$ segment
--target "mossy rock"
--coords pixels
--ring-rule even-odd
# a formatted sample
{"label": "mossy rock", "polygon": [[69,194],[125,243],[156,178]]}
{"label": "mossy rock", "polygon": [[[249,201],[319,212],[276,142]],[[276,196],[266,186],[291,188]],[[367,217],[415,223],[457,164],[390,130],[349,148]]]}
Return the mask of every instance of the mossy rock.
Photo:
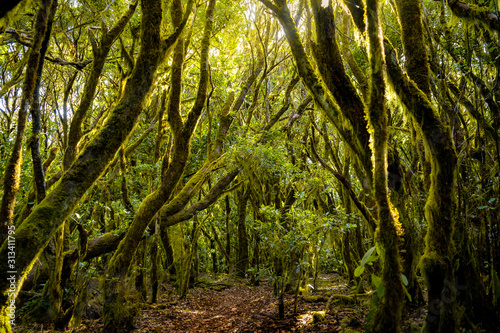
{"label": "mossy rock", "polygon": [[346,328],[344,329],[340,332],[347,333],[355,333],[362,332],[356,329],[350,328]]}
{"label": "mossy rock", "polygon": [[358,318],[354,317],[346,317],[348,318],[344,318],[341,322],[341,326],[345,329],[341,332],[358,332],[357,330],[353,330],[355,329],[362,328],[362,324]]}
{"label": "mossy rock", "polygon": [[313,323],[318,323],[325,322],[326,320],[325,316],[326,312],[324,311],[315,311],[313,312],[312,313]]}
{"label": "mossy rock", "polygon": [[356,304],[356,299],[352,296],[348,295],[336,294],[332,294],[328,300],[327,304],[326,305],[326,309],[328,312],[331,311],[337,306],[349,305]]}

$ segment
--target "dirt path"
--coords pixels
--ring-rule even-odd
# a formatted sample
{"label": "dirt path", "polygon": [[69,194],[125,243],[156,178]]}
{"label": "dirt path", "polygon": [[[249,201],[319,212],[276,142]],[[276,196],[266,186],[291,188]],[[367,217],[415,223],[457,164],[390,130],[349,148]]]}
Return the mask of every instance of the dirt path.
{"label": "dirt path", "polygon": [[157,310],[153,309],[143,311],[143,320],[140,320],[139,331],[146,332],[161,323],[161,329],[170,332],[253,332],[262,326],[264,320],[268,318],[275,312],[271,290],[265,287],[255,288],[244,286],[238,286],[219,291],[210,290],[206,291],[200,289],[192,291],[185,300],[171,302],[167,310]]}
{"label": "dirt path", "polygon": [[[135,332],[146,333],[158,332],[187,333],[209,333],[213,332],[242,333],[277,332],[341,332],[341,321],[347,314],[356,316],[356,309],[343,309],[343,312],[327,314],[321,322],[313,322],[313,312],[324,310],[325,302],[306,302],[301,298],[299,298],[297,315],[293,315],[294,295],[286,295],[284,299],[285,309],[285,318],[281,320],[278,317],[278,300],[273,294],[271,285],[266,282],[257,287],[245,285],[234,285],[225,287],[220,285],[216,285],[218,290],[212,290],[205,288],[190,289],[185,299],[180,300],[172,293],[163,295],[155,305],[147,305],[141,309]],[[84,325],[72,331],[76,333],[84,332],[101,333],[102,323],[98,320],[84,320]]]}
{"label": "dirt path", "polygon": [[[257,287],[248,286],[241,281],[232,281],[227,285],[223,282],[211,282],[189,290],[185,299],[179,300],[172,289],[168,289],[154,305],[142,305],[135,332],[142,333],[168,332],[177,333],[209,333],[213,332],[242,333],[273,332],[362,332],[368,308],[368,299],[344,302],[340,296],[329,312],[318,317],[314,315],[325,310],[327,294],[348,295],[350,290],[343,278],[335,274],[323,275],[318,281],[318,290],[307,297],[300,297],[297,306],[297,314],[293,314],[294,304],[294,295],[284,295],[285,319],[278,319],[278,300],[273,294],[271,284],[263,283]],[[70,331],[73,333],[102,333],[102,320],[84,319],[83,325]],[[30,331],[16,330],[16,332],[50,332],[37,325],[29,327]],[[410,322],[403,331],[412,332]],[[415,314],[421,324],[422,313]]]}
{"label": "dirt path", "polygon": [[323,311],[325,302],[311,303],[306,303],[301,300],[298,307],[300,313],[297,317],[293,315],[293,296],[287,296],[284,301],[286,314],[283,320],[278,320],[278,310],[277,299],[273,296],[272,289],[268,284],[259,287],[241,286],[235,286],[219,291],[198,289],[191,291],[185,300],[180,300],[169,303],[167,307],[160,304],[154,308],[142,310],[142,318],[138,321],[137,332],[229,332],[233,333],[282,332],[294,332],[301,328],[301,332],[314,328],[313,332],[320,331],[337,332],[341,330],[339,321],[335,319],[333,315],[327,315],[322,323],[312,323],[312,311]]}

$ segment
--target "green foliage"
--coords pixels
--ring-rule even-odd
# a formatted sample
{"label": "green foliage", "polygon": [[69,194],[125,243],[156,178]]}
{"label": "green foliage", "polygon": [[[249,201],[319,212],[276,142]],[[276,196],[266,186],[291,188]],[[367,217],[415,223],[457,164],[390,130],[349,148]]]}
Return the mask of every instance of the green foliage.
{"label": "green foliage", "polygon": [[285,185],[295,181],[300,177],[300,170],[292,163],[287,155],[287,150],[286,141],[276,133],[276,137],[267,144],[255,144],[256,138],[244,139],[234,143],[230,149],[229,153],[229,160],[232,165],[243,169],[244,173],[250,177],[254,178],[259,184],[263,184],[267,182],[278,183],[281,185]]}
{"label": "green foliage", "polygon": [[[354,274],[357,278],[358,277],[362,276],[365,271],[366,265],[373,265],[374,262],[378,261],[379,256],[372,254],[377,251],[375,245],[366,252],[360,262],[359,266],[356,267]],[[371,274],[371,282],[375,289],[377,294],[376,298],[376,304],[378,304],[378,300],[380,299],[384,289],[384,286],[380,277],[375,274]],[[408,280],[406,276],[402,273],[402,278],[404,286],[408,285]],[[360,288],[363,281],[364,275],[358,284],[356,288],[356,294]],[[404,290],[405,294],[411,302],[411,296],[405,287]]]}
{"label": "green foliage", "polygon": [[362,275],[365,269],[365,265],[372,265],[372,263],[378,260],[378,256],[374,256],[372,255],[376,248],[375,249],[375,246],[371,248],[366,252],[361,260],[360,264],[355,270],[355,276],[358,277]]}

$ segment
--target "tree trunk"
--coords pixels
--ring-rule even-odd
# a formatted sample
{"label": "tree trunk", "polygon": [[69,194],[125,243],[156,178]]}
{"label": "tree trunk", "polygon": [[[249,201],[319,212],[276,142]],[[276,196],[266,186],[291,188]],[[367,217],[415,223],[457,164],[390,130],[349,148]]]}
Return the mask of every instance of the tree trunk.
{"label": "tree trunk", "polygon": [[40,52],[39,64],[37,70],[35,88],[33,94],[33,98],[30,111],[32,119],[32,134],[29,140],[29,145],[31,152],[33,167],[33,172],[37,197],[37,203],[41,202],[44,198],[46,194],[46,187],[43,163],[40,151],[40,138],[41,130],[40,107],[39,93],[45,55],[48,48],[54,18],[58,3],[54,0],[51,5],[49,19],[47,23],[47,27]]}
{"label": "tree trunk", "polygon": [[382,265],[381,280],[383,291],[379,302],[376,307],[371,327],[373,332],[400,332],[402,321],[401,316],[403,304],[404,290],[401,274],[401,267],[399,255],[399,242],[395,218],[389,198],[388,187],[388,153],[387,149],[388,133],[387,125],[388,121],[388,116],[385,104],[384,60],[383,45],[380,37],[382,34],[379,19],[379,6],[377,0],[366,0],[366,17],[371,75],[368,106],[366,110],[369,122],[373,144],[372,149],[374,158],[373,181],[374,196],[377,204],[378,216],[378,224],[375,234],[375,241]]}
{"label": "tree trunk", "polygon": [[228,268],[228,272],[231,265],[230,255],[231,257],[231,243],[230,222],[230,214],[231,210],[229,198],[228,194],[225,198],[226,209],[225,210],[225,232],[226,242],[225,246],[227,255],[226,260],[226,261]]}
{"label": "tree trunk", "polygon": [[215,241],[213,238],[209,238],[210,245],[210,249],[212,262],[212,269],[213,273],[218,273],[217,256],[216,250],[215,247]]}
{"label": "tree trunk", "polygon": [[253,270],[251,276],[251,284],[257,287],[260,283],[260,273],[259,275],[260,267],[260,235],[257,226],[257,221],[259,218],[259,214],[257,205],[253,204],[253,216],[254,220],[253,227],[253,247],[252,266]]}
{"label": "tree trunk", "polygon": [[152,231],[153,233],[153,238],[151,244],[151,249],[150,253],[151,261],[151,286],[152,290],[150,303],[154,305],[157,301],[158,289],[159,282],[158,281],[158,255],[159,225],[159,221],[155,219],[154,227]]}
{"label": "tree trunk", "polygon": [[238,243],[237,261],[236,270],[237,275],[241,277],[245,277],[248,266],[248,239],[246,227],[246,217],[248,197],[248,191],[245,189],[243,189],[238,192]]}
{"label": "tree trunk", "polygon": [[48,304],[48,308],[44,314],[47,318],[43,319],[52,322],[57,322],[62,315],[63,312],[62,307],[63,291],[61,288],[61,277],[63,265],[63,250],[64,224],[56,233],[55,237],[53,239],[54,246],[52,248],[56,251],[51,255],[54,255],[54,265],[50,273],[49,278],[43,290],[43,297]]}
{"label": "tree trunk", "polygon": [[[411,80],[402,73],[393,55],[395,49],[386,41],[386,55],[389,77],[397,95],[406,106],[406,110],[411,114],[424,140],[425,148],[431,158],[431,168],[429,193],[425,207],[425,215],[428,225],[427,235],[425,239],[426,247],[420,262],[421,267],[428,289],[428,313],[423,332],[455,332],[457,326],[456,307],[456,291],[454,278],[453,257],[455,252],[453,242],[456,203],[455,192],[455,187],[457,164],[457,157],[452,138],[450,128],[441,121],[433,105],[422,91],[427,91],[426,87],[419,87],[415,82],[425,85],[428,80],[423,79],[418,65],[413,66],[413,73],[408,67],[408,74]],[[415,25],[422,25],[420,3],[415,0],[398,1],[398,8],[403,36],[416,34]],[[421,62],[428,69],[428,62],[425,52],[423,33],[408,40],[403,37],[403,44],[410,43],[404,46],[406,51],[404,55]]]}
{"label": "tree trunk", "polygon": [[135,288],[142,302],[147,300],[146,278],[145,271],[146,265],[145,258],[146,250],[145,252],[146,244],[146,240],[142,240],[139,244],[136,252],[135,259],[135,266],[137,271],[137,275],[135,277]]}
{"label": "tree trunk", "polygon": [[171,277],[175,277],[176,275],[176,271],[174,263],[173,249],[169,238],[168,232],[168,228],[161,228],[160,230],[160,234],[163,246],[166,254],[165,263],[165,269],[167,269]]}

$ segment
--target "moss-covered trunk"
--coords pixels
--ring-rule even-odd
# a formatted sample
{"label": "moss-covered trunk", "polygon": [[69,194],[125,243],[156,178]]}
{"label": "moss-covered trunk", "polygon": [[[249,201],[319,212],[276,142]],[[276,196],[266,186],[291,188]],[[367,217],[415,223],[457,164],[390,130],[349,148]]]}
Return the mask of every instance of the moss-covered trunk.
{"label": "moss-covered trunk", "polygon": [[248,240],[246,222],[246,217],[248,198],[249,200],[248,190],[242,188],[238,193],[238,245],[237,258],[236,271],[237,275],[241,277],[245,277],[246,271],[248,267],[248,257],[249,253],[248,248]]}
{"label": "moss-covered trunk", "polygon": [[159,243],[158,245],[159,239],[159,223],[158,219],[156,219],[152,229],[153,238],[151,242],[150,256],[151,260],[151,296],[150,303],[155,304],[157,300],[159,281],[158,276],[158,249]]}
{"label": "moss-covered trunk", "polygon": [[452,139],[450,129],[440,121],[433,106],[423,93],[401,70],[392,55],[394,51],[391,45],[386,42],[386,59],[388,59],[389,75],[394,89],[401,100],[415,120],[424,138],[424,143],[431,153],[431,169],[429,194],[425,207],[425,215],[428,226],[427,234],[425,239],[426,247],[420,263],[422,272],[425,278],[428,289],[429,301],[428,307],[429,313],[426,321],[425,332],[454,332],[456,327],[456,307],[453,265],[454,248],[453,244],[454,224],[454,217],[456,205],[455,192],[455,185],[457,158]]}
{"label": "moss-covered trunk", "polygon": [[226,259],[226,263],[229,271],[229,267],[232,265],[231,260],[231,242],[230,221],[230,212],[231,214],[230,198],[228,194],[225,198],[225,241],[226,239],[225,246],[225,250],[227,255]]}
{"label": "moss-covered trunk", "polygon": [[[386,58],[388,62],[388,71],[394,89],[399,97],[414,120],[424,140],[425,150],[429,152],[431,167],[429,194],[425,206],[425,215],[428,225],[427,234],[425,240],[426,248],[420,262],[421,267],[428,289],[428,312],[423,332],[455,332],[457,326],[456,307],[456,296],[453,259],[455,251],[453,241],[456,206],[455,190],[457,159],[450,128],[442,122],[434,107],[425,94],[428,90],[428,78],[423,77],[428,71],[428,62],[425,50],[420,4],[417,0],[401,0],[397,3],[403,37],[403,43],[405,50],[405,56],[412,60],[407,65],[409,78],[402,73],[393,56],[394,51],[388,42],[387,47]],[[421,27],[416,29],[417,24]]]}
{"label": "moss-covered trunk", "polygon": [[[43,66],[43,59],[45,55],[46,47],[43,47],[44,42],[48,28],[52,0],[42,0],[35,22],[35,33],[28,59],[25,77],[22,89],[22,98],[18,115],[18,121],[16,137],[11,153],[4,172],[3,185],[4,190],[0,207],[0,245],[7,239],[9,227],[13,225],[14,210],[16,195],[19,189],[22,158],[22,148],[26,127],[28,114],[28,110],[32,103],[37,84],[39,84],[38,74]],[[2,260],[6,261],[8,256],[1,256]]]}
{"label": "moss-covered trunk", "polygon": [[169,228],[165,227],[165,228],[161,227],[160,232],[160,236],[166,255],[164,265],[171,277],[175,277],[176,275],[176,269],[174,263],[173,249],[169,236],[167,229]]}
{"label": "moss-covered trunk", "polygon": [[387,125],[388,121],[388,116],[385,104],[384,57],[379,16],[378,0],[366,0],[366,17],[371,75],[368,106],[366,110],[368,117],[370,130],[372,138],[372,151],[374,158],[373,181],[374,196],[377,204],[378,212],[378,224],[375,234],[375,240],[382,264],[381,278],[383,289],[381,300],[377,305],[371,326],[373,332],[401,332],[401,314],[404,295],[399,254],[399,243],[394,216],[388,195],[388,164],[387,159],[388,153],[387,149],[388,133]]}
{"label": "moss-covered trunk", "polygon": [[[141,48],[136,66],[124,90],[124,94],[110,115],[102,129],[88,145],[61,179],[57,185],[33,211],[16,231],[16,247],[24,249],[16,254],[16,268],[19,274],[17,280],[19,289],[26,275],[30,270],[37,257],[60,226],[73,210],[83,195],[99,176],[111,160],[123,142],[129,135],[142,109],[143,102],[151,87],[156,69],[161,58],[163,46],[172,43],[173,37],[162,43],[160,36],[161,11],[150,10],[153,6],[147,1],[143,1],[144,12],[143,29],[141,44]],[[2,293],[0,300],[3,314],[6,309],[9,286],[6,275],[9,270],[6,259],[0,263],[0,289]],[[8,250],[6,242],[0,250],[0,257],[6,258]],[[177,31],[172,36],[179,36]]]}
{"label": "moss-covered trunk", "polygon": [[360,148],[363,149],[362,155],[358,157],[370,182],[371,179],[371,155],[369,145],[369,134],[367,128],[367,122],[365,118],[364,105],[355,87],[346,73],[344,65],[337,42],[336,35],[336,28],[333,6],[322,7],[320,0],[313,0],[311,3],[316,23],[316,42],[312,50],[320,74],[326,86],[339,106],[343,116],[350,121],[357,139],[360,144]]}
{"label": "moss-covered trunk", "polygon": [[62,304],[63,296],[63,291],[61,287],[61,279],[63,264],[63,250],[64,228],[64,224],[56,233],[53,239],[55,253],[54,254],[54,265],[50,271],[48,280],[44,287],[43,294],[44,301],[48,302],[48,307],[45,313],[42,312],[45,317],[44,320],[51,322],[57,322],[63,314]]}
{"label": "moss-covered trunk", "polygon": [[81,126],[89,109],[92,105],[99,82],[99,78],[106,63],[107,56],[114,42],[123,31],[130,19],[133,15],[139,2],[132,2],[125,13],[109,31],[105,29],[98,44],[94,39],[91,31],[90,36],[92,44],[93,61],[91,70],[85,82],[80,102],[71,122],[63,159],[63,165],[64,171],[68,169],[74,161],[78,153],[78,144],[82,135]]}
{"label": "moss-covered trunk", "polygon": [[32,134],[28,141],[31,152],[34,179],[37,196],[37,202],[42,201],[46,194],[46,187],[44,171],[42,159],[40,151],[41,120],[40,107],[40,84],[43,71],[43,66],[46,52],[48,48],[54,19],[58,3],[54,0],[51,5],[49,17],[45,34],[40,53],[41,53],[38,64],[35,88],[33,94],[33,98],[30,111],[32,124]]}

